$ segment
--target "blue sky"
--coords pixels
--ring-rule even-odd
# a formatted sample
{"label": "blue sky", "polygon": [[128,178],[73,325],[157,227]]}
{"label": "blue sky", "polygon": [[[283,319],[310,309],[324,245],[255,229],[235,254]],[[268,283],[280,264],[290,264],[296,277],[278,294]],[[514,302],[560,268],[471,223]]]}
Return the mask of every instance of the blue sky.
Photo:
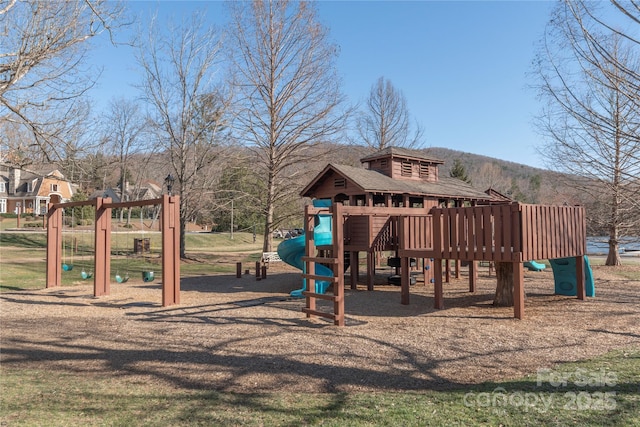
{"label": "blue sky", "polygon": [[[343,79],[343,88],[352,103],[365,100],[373,83],[382,75],[404,94],[411,114],[425,129],[425,146],[445,147],[539,167],[543,167],[543,157],[535,150],[541,141],[530,123],[540,108],[527,76],[537,42],[541,36],[554,3],[549,1],[395,1],[322,1],[318,3],[320,21],[329,28],[331,39],[340,46],[341,52],[336,66]],[[131,85],[138,80],[132,50],[125,47],[112,48],[106,39],[99,41],[92,61],[104,69],[97,86],[92,93],[97,105],[104,106],[112,96],[132,96]],[[179,19],[182,13],[189,14],[196,9],[205,11],[213,24],[220,25],[225,21],[221,2],[138,1],[129,3],[132,12],[147,17],[157,9],[160,15],[174,15]]]}

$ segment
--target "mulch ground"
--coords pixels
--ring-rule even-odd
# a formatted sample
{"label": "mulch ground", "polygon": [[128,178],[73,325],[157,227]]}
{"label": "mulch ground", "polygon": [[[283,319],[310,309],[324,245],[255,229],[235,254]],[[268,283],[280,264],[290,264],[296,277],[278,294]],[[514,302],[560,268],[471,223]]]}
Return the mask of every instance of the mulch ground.
{"label": "mulch ground", "polygon": [[[525,320],[513,319],[513,309],[492,307],[495,279],[482,268],[477,292],[469,295],[465,271],[462,278],[445,285],[445,310],[433,310],[433,285],[419,282],[411,288],[411,304],[401,306],[398,286],[380,285],[372,293],[361,286],[356,290],[346,289],[347,327],[339,328],[321,319],[307,319],[301,311],[305,300],[288,298],[288,292],[301,286],[300,272],[275,265],[266,280],[256,281],[254,276],[220,275],[182,278],[181,305],[162,308],[160,284],[132,280],[123,284],[112,284],[110,296],[94,298],[90,284],[62,288],[0,293],[1,350],[0,363],[6,369],[36,369],[69,372],[86,376],[114,376],[125,382],[145,382],[180,389],[203,389],[239,392],[330,392],[444,389],[534,374],[538,368],[552,368],[556,363],[584,359],[615,349],[640,345],[640,282],[614,276],[609,267],[594,267],[596,297],[583,302],[574,298],[554,295],[552,271],[525,272]],[[622,269],[640,271],[639,263]]]}

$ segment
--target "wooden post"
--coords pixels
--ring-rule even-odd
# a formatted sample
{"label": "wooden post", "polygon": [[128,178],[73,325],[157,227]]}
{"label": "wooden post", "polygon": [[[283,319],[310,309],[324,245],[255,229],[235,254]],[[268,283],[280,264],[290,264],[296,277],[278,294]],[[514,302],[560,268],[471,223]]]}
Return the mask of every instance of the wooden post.
{"label": "wooden post", "polygon": [[514,312],[514,316],[519,319],[523,319],[524,315],[524,268],[522,262],[514,262],[513,265],[513,292]]}
{"label": "wooden post", "polygon": [[241,278],[242,276],[242,264],[241,262],[237,262],[236,265],[236,278]]}
{"label": "wooden post", "polygon": [[[309,212],[313,206],[307,205],[305,207],[305,220],[304,224],[305,236],[305,253],[306,257],[310,257],[315,256],[316,253],[314,223],[315,225],[315,216]],[[316,311],[316,298],[308,294],[306,296],[306,307],[309,311],[307,313],[307,318],[311,318],[312,316],[311,312]],[[304,268],[303,272],[311,276],[315,275],[315,262],[311,261],[304,261]],[[309,277],[304,279],[305,291],[311,293],[315,293],[315,279]]]}
{"label": "wooden post", "polygon": [[458,259],[456,259],[455,262],[455,278],[457,279],[461,278],[460,277],[461,261]]}
{"label": "wooden post", "polygon": [[359,278],[359,251],[350,251],[350,267],[351,271],[350,280],[350,286],[352,290],[357,289],[357,285]]}
{"label": "wooden post", "polygon": [[577,299],[584,300],[586,299],[585,278],[585,267],[584,269],[585,262],[583,256],[579,256],[575,258],[576,266]]}
{"label": "wooden post", "polygon": [[336,279],[333,286],[334,300],[334,325],[339,326],[345,326],[344,293],[344,220],[342,212],[342,203],[335,203],[332,208],[333,214],[332,220],[333,232],[333,246],[332,251],[338,262],[334,264],[334,278]]}
{"label": "wooden post", "polygon": [[166,194],[162,198],[162,216],[161,220],[163,257],[162,262],[162,281],[163,289],[162,306],[165,307],[180,303],[180,205],[179,196],[170,196]]}
{"label": "wooden post", "polygon": [[261,275],[262,279],[266,279],[267,277],[267,266],[265,265],[264,264],[261,268]]}
{"label": "wooden post", "polygon": [[47,215],[47,249],[46,258],[47,262],[46,273],[46,288],[57,287],[61,285],[62,259],[61,255],[62,241],[62,209],[56,209],[53,203],[49,203]]}
{"label": "wooden post", "polygon": [[410,268],[410,259],[407,257],[402,257],[400,261],[401,275],[401,304],[406,305],[410,304]]}
{"label": "wooden post", "polygon": [[433,268],[434,262],[430,259],[423,259],[424,267],[424,281],[425,285],[428,283],[432,283],[433,281],[432,280],[434,276],[434,272]]}
{"label": "wooden post", "polygon": [[445,281],[446,283],[450,283],[451,279],[451,268],[450,264],[451,264],[449,259],[446,259],[445,262],[446,262],[445,267]]}
{"label": "wooden post", "polygon": [[94,276],[94,296],[110,295],[110,262],[111,258],[110,254],[111,242],[111,208],[105,208],[103,204],[112,202],[110,198],[102,198],[98,197],[95,201],[95,237]]}
{"label": "wooden post", "polygon": [[261,279],[261,265],[260,261],[256,261],[255,265],[256,277],[256,281],[260,281]]}
{"label": "wooden post", "polygon": [[434,276],[434,308],[439,309],[443,309],[444,307],[443,291],[442,278],[442,259],[435,259],[433,272]]}
{"label": "wooden post", "polygon": [[469,292],[473,292],[472,293],[476,292],[477,288],[478,270],[477,265],[477,261],[474,260],[469,262]]}
{"label": "wooden post", "polygon": [[367,291],[374,291],[375,266],[375,255],[373,250],[367,250]]}

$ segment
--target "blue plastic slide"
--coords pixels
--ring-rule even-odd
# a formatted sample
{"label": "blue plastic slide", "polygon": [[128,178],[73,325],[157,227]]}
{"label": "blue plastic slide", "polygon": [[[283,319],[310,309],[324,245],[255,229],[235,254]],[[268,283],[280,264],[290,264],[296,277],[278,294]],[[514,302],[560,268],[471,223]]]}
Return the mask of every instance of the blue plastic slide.
{"label": "blue plastic slide", "polygon": [[[305,255],[305,234],[284,241],[278,246],[277,251],[280,258],[286,263],[304,271],[305,267],[302,257]],[[314,240],[316,246],[328,245],[332,244],[332,215],[317,215],[314,228]],[[333,271],[329,268],[316,262],[315,267],[315,275],[333,277]],[[315,280],[315,292],[321,294],[325,293],[332,282]],[[303,297],[302,292],[306,290],[306,281],[303,281],[303,287],[290,293],[291,297]],[[314,207],[325,207],[330,206],[331,200],[314,200]]]}
{"label": "blue plastic slide", "polygon": [[[576,257],[565,258],[551,259],[549,260],[553,270],[555,285],[555,293],[560,295],[577,296],[576,262]],[[587,256],[584,256],[585,284],[585,294],[589,297],[595,297],[595,288],[592,271],[589,261]]]}
{"label": "blue plastic slide", "polygon": [[541,271],[545,269],[546,268],[545,264],[536,262],[536,261],[531,260],[523,263],[524,267],[528,268],[528,270],[533,271]]}

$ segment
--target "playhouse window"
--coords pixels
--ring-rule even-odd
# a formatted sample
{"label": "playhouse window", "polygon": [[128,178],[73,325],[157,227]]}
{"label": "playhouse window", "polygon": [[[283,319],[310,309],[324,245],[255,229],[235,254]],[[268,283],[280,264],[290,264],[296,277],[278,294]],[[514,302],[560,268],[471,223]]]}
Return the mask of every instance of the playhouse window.
{"label": "playhouse window", "polygon": [[420,169],[419,174],[421,178],[429,178],[429,165],[427,164],[421,163],[420,165]]}
{"label": "playhouse window", "polygon": [[5,184],[4,182],[0,182],[0,192],[6,192]]}
{"label": "playhouse window", "polygon": [[59,185],[57,184],[51,184],[50,186],[51,192],[58,192],[59,190]]}
{"label": "playhouse window", "polygon": [[7,200],[5,199],[0,199],[0,213],[7,213]]}
{"label": "playhouse window", "polygon": [[380,162],[380,168],[382,169],[386,169],[388,166],[388,159],[381,159]]}
{"label": "playhouse window", "polygon": [[342,178],[336,178],[334,181],[334,187],[337,188],[346,188],[346,179]]}
{"label": "playhouse window", "polygon": [[401,167],[401,175],[404,176],[408,176],[408,177],[412,176],[412,166],[411,162],[402,162]]}

